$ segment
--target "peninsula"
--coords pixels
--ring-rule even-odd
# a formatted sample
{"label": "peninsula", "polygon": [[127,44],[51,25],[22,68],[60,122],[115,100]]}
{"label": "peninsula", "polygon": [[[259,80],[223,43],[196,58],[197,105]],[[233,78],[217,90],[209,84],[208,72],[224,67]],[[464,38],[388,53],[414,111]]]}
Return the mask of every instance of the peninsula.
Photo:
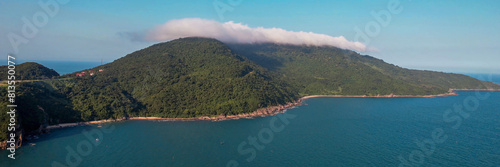
{"label": "peninsula", "polygon": [[[405,69],[370,56],[359,54],[353,51],[327,46],[280,45],[271,43],[255,44],[238,44],[224,43],[214,39],[192,37],[156,44],[129,54],[111,63],[61,76],[54,71],[36,63],[28,63],[17,66],[19,70],[32,72],[19,72],[22,82],[18,83],[19,94],[17,98],[18,106],[19,133],[28,134],[39,133],[46,129],[68,126],[74,126],[76,122],[91,123],[102,123],[97,120],[147,119],[166,120],[209,120],[213,121],[274,115],[301,104],[303,99],[326,96],[343,97],[431,97],[455,95],[454,90],[500,90],[500,85],[459,74]],[[0,123],[6,123],[7,117],[4,112],[0,112]],[[5,127],[0,132],[0,141],[6,140]],[[6,91],[0,91],[0,96],[5,97]],[[5,99],[0,106],[5,111]]]}

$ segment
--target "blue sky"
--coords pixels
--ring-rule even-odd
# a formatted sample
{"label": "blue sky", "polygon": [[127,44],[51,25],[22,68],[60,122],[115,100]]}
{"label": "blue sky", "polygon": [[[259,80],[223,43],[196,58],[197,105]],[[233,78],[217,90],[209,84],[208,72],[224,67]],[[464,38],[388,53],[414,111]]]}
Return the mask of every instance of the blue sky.
{"label": "blue sky", "polygon": [[174,1],[166,0],[137,1],[127,0],[71,0],[66,4],[60,4],[60,9],[53,17],[49,17],[47,24],[38,28],[38,32],[25,43],[19,44],[18,52],[14,51],[7,34],[11,33],[22,35],[23,17],[31,20],[36,13],[44,11],[38,3],[51,0],[13,0],[0,2],[0,54],[16,53],[17,58],[24,60],[92,61],[101,61],[110,62],[136,50],[144,48],[157,42],[133,41],[119,34],[134,32],[144,32],[173,19],[198,18],[223,22],[232,21],[253,27],[280,28],[291,31],[301,31],[318,33],[336,37],[343,36],[348,40],[355,41],[356,33],[355,26],[363,31],[371,22],[378,23],[372,12],[388,11],[387,5],[392,2],[399,2],[402,9],[401,13],[391,13],[391,19],[386,26],[380,26],[379,32],[374,35],[366,45],[377,50],[361,53],[367,54],[406,68],[466,73],[500,73],[500,9],[500,1],[489,0],[477,1],[386,0],[331,1],[283,0],[270,1],[260,0],[242,0],[237,4],[230,4],[228,0],[218,0],[219,4],[227,4],[233,10],[223,13],[223,20],[214,7],[213,0]]}

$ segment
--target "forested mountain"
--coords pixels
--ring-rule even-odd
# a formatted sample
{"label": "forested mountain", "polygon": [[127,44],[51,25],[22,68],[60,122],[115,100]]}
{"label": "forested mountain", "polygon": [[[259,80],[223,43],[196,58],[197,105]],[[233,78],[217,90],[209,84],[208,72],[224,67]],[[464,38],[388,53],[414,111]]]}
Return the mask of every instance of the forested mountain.
{"label": "forested mountain", "polygon": [[399,95],[424,95],[446,93],[450,88],[457,89],[475,89],[500,88],[497,84],[481,81],[465,75],[448,73],[405,69],[385,62],[379,59],[370,56],[362,55],[352,51],[331,47],[297,46],[291,45],[263,44],[230,44],[230,47],[237,53],[248,58],[258,64],[269,70],[279,78],[292,85],[299,91],[301,96],[309,95],[387,95],[392,93]]}
{"label": "forested mountain", "polygon": [[224,44],[213,39],[195,38],[187,38],[159,44],[137,51],[106,65],[97,67],[92,71],[105,70],[93,76],[81,77],[75,77],[75,84],[70,91],[75,110],[83,112],[83,120],[90,120],[107,118],[120,112],[116,117],[126,115],[145,116],[180,117],[192,117],[205,115],[212,116],[223,114],[234,114],[247,113],[263,107],[281,104],[298,99],[297,93],[285,83],[270,76],[266,70],[243,57],[235,54]]}
{"label": "forested mountain", "polygon": [[[305,95],[380,95],[394,94],[401,95],[424,95],[445,93],[451,88],[464,89],[491,88],[500,89],[500,85],[482,81],[463,75],[428,71],[410,70],[386,63],[373,57],[361,55],[352,51],[329,47],[298,46],[269,44],[225,44],[217,40],[204,38],[185,38],[153,45],[147,48],[134,52],[111,63],[51,79],[18,83],[18,96],[19,122],[26,132],[34,131],[45,125],[82,121],[90,121],[104,119],[113,119],[132,116],[151,116],[177,118],[204,116],[231,115],[252,112],[259,108],[292,102]],[[27,80],[50,78],[59,75],[45,67],[31,63],[16,66],[20,79]],[[7,116],[4,112],[0,112],[0,133],[5,133]],[[6,99],[6,89],[4,84],[0,95]],[[6,112],[6,105],[2,104],[0,108]],[[0,134],[0,140],[4,140],[5,134]]]}
{"label": "forested mountain", "polygon": [[[59,75],[55,70],[51,69],[48,68],[40,64],[33,62],[27,62],[14,66],[16,67],[15,71],[16,71],[15,77],[16,75],[16,80],[27,80],[44,79],[48,79],[59,76]],[[0,76],[4,76],[0,78],[0,80],[7,80],[7,73],[8,71],[7,66],[0,66]]]}

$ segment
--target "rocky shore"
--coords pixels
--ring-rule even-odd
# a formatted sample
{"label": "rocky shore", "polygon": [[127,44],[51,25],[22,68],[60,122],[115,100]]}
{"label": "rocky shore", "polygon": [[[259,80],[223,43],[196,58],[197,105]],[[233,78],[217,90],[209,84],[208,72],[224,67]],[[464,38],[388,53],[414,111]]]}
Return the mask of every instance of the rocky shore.
{"label": "rocky shore", "polygon": [[[44,131],[49,131],[52,129],[80,126],[113,122],[116,122],[126,120],[147,120],[170,121],[212,121],[235,120],[244,118],[248,119],[256,117],[263,117],[270,116],[285,112],[288,109],[298,106],[302,105],[303,100],[311,98],[322,97],[341,97],[382,98],[414,97],[421,97],[428,98],[437,97],[454,96],[459,95],[454,91],[500,91],[499,89],[450,89],[447,93],[432,95],[417,96],[413,95],[393,95],[395,94],[383,95],[370,96],[364,95],[316,95],[306,96],[299,99],[294,102],[291,102],[283,105],[273,106],[268,107],[259,109],[253,112],[249,113],[234,115],[221,115],[213,117],[206,116],[190,118],[172,118],[150,117],[133,117],[117,119],[113,119],[93,121],[86,122],[68,123],[47,126],[41,129]],[[4,141],[0,143],[0,148],[5,149],[7,143]]]}
{"label": "rocky shore", "polygon": [[206,116],[190,118],[172,118],[150,117],[132,117],[113,120],[114,119],[85,122],[71,123],[61,124],[48,126],[44,129],[53,129],[86,125],[114,122],[125,120],[147,120],[170,121],[212,121],[235,120],[245,118],[247,119],[257,117],[261,117],[270,116],[285,112],[288,109],[298,106],[302,105],[303,100],[311,98],[322,97],[346,97],[369,98],[387,98],[410,97],[420,97],[427,98],[438,97],[455,96],[459,95],[454,91],[500,91],[496,89],[448,89],[450,90],[446,93],[434,95],[425,95],[421,96],[411,95],[393,95],[395,94],[370,96],[366,95],[315,95],[307,96],[303,97],[298,100],[282,105],[268,107],[259,109],[253,112],[249,113],[234,115],[221,115],[212,117]]}
{"label": "rocky shore", "polygon": [[112,122],[116,122],[124,120],[126,120],[126,118],[122,118],[120,119],[116,119],[100,120],[96,121],[82,122],[72,123],[68,123],[53,125],[48,126],[43,129],[47,130],[56,129],[60,128],[71,127],[80,126],[96,124],[107,123]]}
{"label": "rocky shore", "polygon": [[299,100],[282,105],[268,107],[259,109],[251,113],[240,114],[236,115],[221,115],[214,117],[205,116],[192,118],[172,118],[150,117],[130,117],[129,120],[149,120],[170,121],[198,121],[202,120],[209,121],[235,120],[245,118],[262,117],[276,115],[276,114],[285,112],[288,109],[292,108],[296,106],[302,105],[302,99],[299,99]]}
{"label": "rocky shore", "polygon": [[61,128],[80,126],[105,123],[116,122],[126,120],[147,120],[170,121],[212,121],[235,120],[245,118],[262,117],[276,115],[276,114],[285,112],[286,110],[302,104],[302,98],[292,103],[291,102],[284,105],[273,106],[259,109],[251,113],[242,114],[236,115],[221,115],[214,117],[204,116],[200,117],[188,118],[172,118],[150,117],[133,117],[117,119],[102,120],[85,122],[69,123],[59,124],[55,125],[51,125],[44,128],[44,130],[49,130]]}
{"label": "rocky shore", "polygon": [[0,143],[0,149],[4,150],[5,149],[7,148],[7,141],[3,141],[1,142]]}

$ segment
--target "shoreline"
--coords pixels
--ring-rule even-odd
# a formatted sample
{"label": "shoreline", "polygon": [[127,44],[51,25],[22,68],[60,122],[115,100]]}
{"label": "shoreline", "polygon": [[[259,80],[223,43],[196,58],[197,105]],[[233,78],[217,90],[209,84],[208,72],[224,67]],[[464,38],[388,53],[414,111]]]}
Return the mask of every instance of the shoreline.
{"label": "shoreline", "polygon": [[[212,121],[212,122],[228,120],[251,119],[257,117],[263,117],[272,116],[277,114],[286,112],[287,109],[291,109],[301,105],[304,105],[303,100],[320,97],[344,97],[367,98],[395,98],[408,97],[429,98],[438,97],[455,96],[459,95],[454,91],[500,91],[500,89],[451,89],[446,93],[434,95],[425,95],[421,96],[411,95],[396,95],[392,94],[386,95],[369,96],[365,95],[311,95],[302,97],[295,101],[282,105],[274,106],[258,109],[256,111],[249,113],[234,115],[221,115],[214,117],[205,116],[189,118],[172,118],[150,117],[132,117],[126,118],[101,120],[84,122],[70,123],[66,123],[54,125],[47,126],[42,129],[43,131],[48,132],[51,130],[56,129],[72,127],[81,126],[85,126],[104,123],[118,122],[126,120],[146,120],[169,121]],[[0,145],[6,143],[5,142],[0,142]]]}
{"label": "shoreline", "polygon": [[286,112],[287,109],[291,109],[304,104],[303,100],[320,97],[344,97],[367,98],[411,98],[415,97],[422,98],[445,97],[450,96],[455,96],[459,95],[454,91],[500,91],[500,89],[450,89],[448,93],[444,93],[435,95],[424,95],[420,96],[416,95],[393,95],[395,94],[383,95],[372,96],[364,95],[311,95],[302,97],[295,101],[282,105],[274,106],[258,109],[256,111],[249,113],[234,115],[222,115],[210,117],[211,116],[205,116],[189,118],[173,118],[151,117],[132,117],[117,119],[112,119],[93,121],[86,122],[68,123],[47,126],[43,129],[47,130],[78,126],[98,124],[104,123],[117,122],[127,120],[146,120],[169,121],[219,121],[230,120],[247,119],[251,119],[257,117],[263,117],[272,116],[277,114]]}
{"label": "shoreline", "polygon": [[346,97],[365,98],[415,98],[413,97],[422,98],[429,98],[440,97],[455,96],[459,95],[454,91],[500,91],[500,89],[451,89],[446,93],[439,94],[433,95],[396,95],[392,94],[386,95],[378,95],[374,96],[362,95],[313,95],[305,96],[301,98],[303,100],[312,98],[323,97]]}
{"label": "shoreline", "polygon": [[249,113],[234,115],[221,115],[214,117],[205,116],[190,118],[172,118],[150,117],[130,117],[129,120],[147,120],[170,121],[213,121],[213,122],[217,121],[232,120],[245,119],[249,119],[257,117],[261,117],[272,116],[277,114],[286,112],[287,109],[290,109],[303,104],[301,99],[299,99],[294,102],[290,102],[286,104],[282,105],[266,107],[266,108],[257,109],[256,111]]}
{"label": "shoreline", "polygon": [[132,117],[117,119],[111,119],[94,121],[71,123],[66,123],[48,126],[43,129],[46,130],[50,130],[71,127],[90,125],[105,123],[118,122],[128,120],[146,120],[169,121],[212,121],[212,122],[228,120],[249,119],[257,117],[261,117],[272,116],[277,114],[286,112],[286,110],[302,105],[302,98],[294,102],[290,102],[284,105],[272,106],[264,108],[259,109],[253,112],[249,113],[234,115],[221,115],[213,117],[205,116],[189,118],[173,118],[151,117]]}
{"label": "shoreline", "polygon": [[84,122],[70,123],[66,123],[54,125],[50,125],[44,128],[44,130],[47,130],[56,129],[70,127],[80,126],[89,125],[105,123],[116,122],[122,121],[127,119],[121,119],[110,119],[104,120],[92,121]]}

